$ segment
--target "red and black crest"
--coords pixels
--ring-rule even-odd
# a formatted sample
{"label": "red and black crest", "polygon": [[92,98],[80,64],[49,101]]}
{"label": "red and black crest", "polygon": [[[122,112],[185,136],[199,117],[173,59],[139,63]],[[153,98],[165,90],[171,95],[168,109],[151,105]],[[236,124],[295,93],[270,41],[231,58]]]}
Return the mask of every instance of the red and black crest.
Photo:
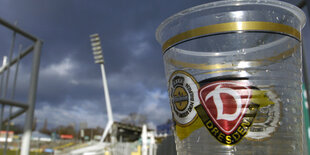
{"label": "red and black crest", "polygon": [[196,111],[206,127],[213,136],[220,142],[227,145],[231,145],[235,144],[241,140],[245,136],[251,125],[255,116],[257,111],[258,105],[251,103],[251,99],[252,91],[250,84],[247,80],[228,80],[220,80],[213,82],[208,83],[202,86],[199,90],[198,94],[201,104],[201,105],[195,107]]}

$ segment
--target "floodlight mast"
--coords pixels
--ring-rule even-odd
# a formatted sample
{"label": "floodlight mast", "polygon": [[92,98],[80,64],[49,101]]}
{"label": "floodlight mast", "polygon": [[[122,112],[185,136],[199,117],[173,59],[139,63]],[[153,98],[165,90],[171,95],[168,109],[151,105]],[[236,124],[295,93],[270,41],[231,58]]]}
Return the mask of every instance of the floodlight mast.
{"label": "floodlight mast", "polygon": [[105,139],[108,133],[111,129],[113,122],[113,117],[109,94],[107,82],[105,73],[103,56],[102,51],[100,39],[98,34],[91,34],[90,37],[92,48],[94,56],[94,60],[96,64],[100,64],[102,76],[102,79],[104,90],[106,105],[108,118],[108,122],[106,126],[101,139],[100,142],[104,142]]}

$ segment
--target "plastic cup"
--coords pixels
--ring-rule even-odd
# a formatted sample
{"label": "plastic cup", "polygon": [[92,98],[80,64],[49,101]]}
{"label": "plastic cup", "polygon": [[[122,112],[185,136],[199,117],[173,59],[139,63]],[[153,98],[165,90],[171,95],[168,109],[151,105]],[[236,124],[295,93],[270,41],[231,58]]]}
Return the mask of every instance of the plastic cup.
{"label": "plastic cup", "polygon": [[303,12],[298,8],[286,2],[266,0],[230,0],[204,4],[188,9],[174,15],[165,20],[157,29],[156,38],[162,46],[166,77],[169,93],[172,116],[175,123],[174,132],[177,152],[182,155],[201,154],[287,154],[306,154],[307,148],[304,134],[301,91],[302,76],[301,69],[301,30],[305,24],[306,18]]}

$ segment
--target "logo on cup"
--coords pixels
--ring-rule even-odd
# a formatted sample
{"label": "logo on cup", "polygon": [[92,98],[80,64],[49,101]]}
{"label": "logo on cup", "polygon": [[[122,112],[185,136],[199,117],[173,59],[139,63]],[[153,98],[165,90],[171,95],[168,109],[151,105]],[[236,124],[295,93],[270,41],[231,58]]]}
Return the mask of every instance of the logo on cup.
{"label": "logo on cup", "polygon": [[198,93],[201,104],[195,108],[204,124],[211,134],[220,142],[227,145],[231,145],[235,144],[241,140],[245,136],[251,125],[256,114],[259,105],[251,103],[252,91],[248,82],[243,80],[238,81],[236,80],[223,80],[209,83],[205,85],[200,89]]}
{"label": "logo on cup", "polygon": [[280,99],[275,91],[269,90],[263,90],[255,89],[257,90],[252,90],[252,97],[251,102],[260,105],[257,113],[252,125],[250,129],[245,137],[246,139],[256,141],[261,141],[266,140],[272,136],[279,126],[279,122],[281,118],[281,111],[282,107],[281,106],[282,104]]}
{"label": "logo on cup", "polygon": [[170,103],[172,111],[173,117],[177,124],[181,126],[187,126],[191,124],[197,117],[197,113],[194,109],[195,106],[199,105],[199,100],[197,92],[198,92],[199,86],[195,79],[188,73],[184,71],[175,71],[171,76],[169,80],[169,89]]}

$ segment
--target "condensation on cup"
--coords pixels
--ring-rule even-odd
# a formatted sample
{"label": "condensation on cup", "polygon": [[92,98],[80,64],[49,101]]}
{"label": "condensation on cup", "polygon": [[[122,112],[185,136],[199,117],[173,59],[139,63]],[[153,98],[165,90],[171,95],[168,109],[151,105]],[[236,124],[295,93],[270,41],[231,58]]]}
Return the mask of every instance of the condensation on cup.
{"label": "condensation on cup", "polygon": [[177,153],[181,155],[197,155],[201,154],[222,155],[266,155],[273,154],[290,155],[294,154],[298,155],[307,154],[307,150],[303,120],[301,90],[302,77],[301,68],[302,63],[301,56],[301,31],[305,24],[306,18],[303,12],[295,6],[281,1],[261,0],[231,0],[209,3],[187,9],[168,18],[157,28],[156,37],[162,47],[171,111],[175,126],[174,131]]}

